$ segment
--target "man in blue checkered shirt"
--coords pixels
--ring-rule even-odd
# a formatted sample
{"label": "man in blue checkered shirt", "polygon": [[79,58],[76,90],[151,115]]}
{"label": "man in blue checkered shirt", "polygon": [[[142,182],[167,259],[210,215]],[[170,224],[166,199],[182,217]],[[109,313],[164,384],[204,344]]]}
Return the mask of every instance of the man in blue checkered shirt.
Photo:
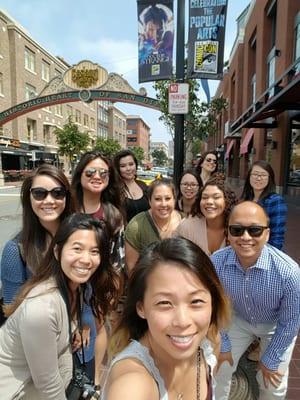
{"label": "man in blue checkered shirt", "polygon": [[268,218],[262,207],[254,202],[246,201],[235,206],[229,219],[229,229],[228,236],[231,246],[225,248],[214,253],[212,259],[220,279],[232,303],[233,313],[232,321],[227,331],[222,332],[221,352],[219,360],[219,369],[217,375],[216,400],[223,400],[228,399],[232,374],[235,370],[241,356],[256,337],[260,339],[261,352],[257,377],[260,393],[259,400],[285,399],[288,379],[288,368],[299,329],[300,323],[300,270],[298,264],[285,254],[267,243],[269,237]]}

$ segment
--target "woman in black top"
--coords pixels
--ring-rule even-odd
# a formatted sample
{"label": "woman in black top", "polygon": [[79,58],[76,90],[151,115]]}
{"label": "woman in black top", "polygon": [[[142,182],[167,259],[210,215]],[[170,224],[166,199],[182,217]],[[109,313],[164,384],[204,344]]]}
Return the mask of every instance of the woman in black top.
{"label": "woman in black top", "polygon": [[114,164],[115,168],[119,175],[122,186],[121,190],[124,200],[124,207],[126,211],[127,219],[127,223],[136,215],[141,212],[149,209],[149,204],[147,194],[147,186],[143,182],[136,179],[136,176],[138,164],[137,160],[135,156],[131,151],[127,150],[123,150],[116,154],[114,160]]}

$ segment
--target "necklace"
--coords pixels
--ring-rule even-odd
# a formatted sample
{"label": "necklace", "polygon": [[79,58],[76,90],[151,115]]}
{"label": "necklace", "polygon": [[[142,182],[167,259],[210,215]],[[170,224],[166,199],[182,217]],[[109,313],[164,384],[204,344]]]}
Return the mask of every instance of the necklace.
{"label": "necklace", "polygon": [[[200,400],[200,376],[201,358],[201,349],[202,348],[198,347],[197,356],[197,366],[196,383],[196,400]],[[184,400],[184,396],[183,393],[177,393],[177,395],[176,400]]]}
{"label": "necklace", "polygon": [[153,221],[155,225],[159,231],[164,232],[168,231],[172,217],[170,214],[170,216],[167,223],[165,227],[161,227],[157,222],[152,212],[151,213],[151,214]]}

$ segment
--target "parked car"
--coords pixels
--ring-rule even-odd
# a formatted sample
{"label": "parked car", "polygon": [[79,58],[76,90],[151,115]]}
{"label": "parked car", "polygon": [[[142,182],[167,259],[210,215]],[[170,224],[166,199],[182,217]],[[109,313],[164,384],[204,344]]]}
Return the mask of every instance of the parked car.
{"label": "parked car", "polygon": [[149,185],[156,179],[161,179],[161,175],[159,172],[153,171],[144,171],[140,173],[139,171],[137,174],[137,179],[144,182],[145,184]]}

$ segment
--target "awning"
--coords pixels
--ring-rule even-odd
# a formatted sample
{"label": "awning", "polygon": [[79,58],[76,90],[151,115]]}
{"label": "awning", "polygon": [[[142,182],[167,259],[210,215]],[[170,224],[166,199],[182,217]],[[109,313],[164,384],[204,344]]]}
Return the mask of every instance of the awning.
{"label": "awning", "polygon": [[248,151],[248,146],[254,134],[254,128],[252,128],[248,130],[241,144],[240,149],[240,153],[241,155],[247,153]]}
{"label": "awning", "polygon": [[225,156],[226,161],[229,157],[229,156],[234,144],[234,139],[232,139],[227,143],[227,147],[225,155]]}

